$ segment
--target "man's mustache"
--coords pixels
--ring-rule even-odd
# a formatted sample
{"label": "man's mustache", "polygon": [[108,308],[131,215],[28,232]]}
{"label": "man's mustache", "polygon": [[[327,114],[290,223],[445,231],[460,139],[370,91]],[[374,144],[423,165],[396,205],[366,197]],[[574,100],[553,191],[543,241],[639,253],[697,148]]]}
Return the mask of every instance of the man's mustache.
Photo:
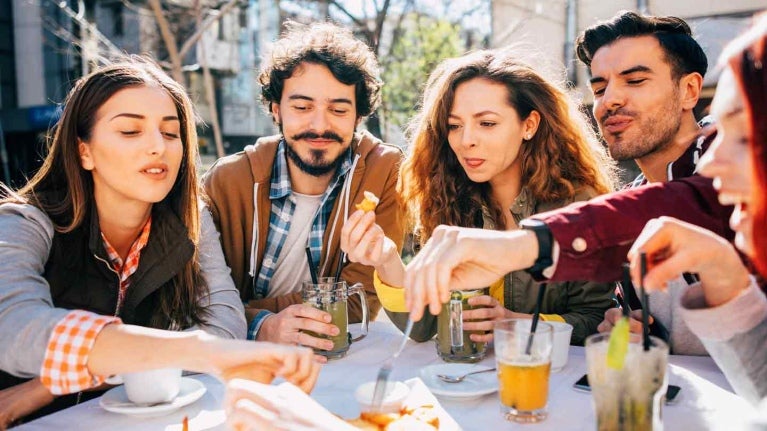
{"label": "man's mustache", "polygon": [[600,117],[600,123],[604,123],[606,120],[612,116],[618,115],[632,117],[637,117],[636,113],[622,108],[620,108],[614,111],[610,111],[606,112],[603,116]]}
{"label": "man's mustache", "polygon": [[326,131],[321,134],[309,131],[303,132],[292,136],[292,140],[312,139],[322,139],[333,140],[339,143],[343,143],[342,138],[337,134],[331,131]]}

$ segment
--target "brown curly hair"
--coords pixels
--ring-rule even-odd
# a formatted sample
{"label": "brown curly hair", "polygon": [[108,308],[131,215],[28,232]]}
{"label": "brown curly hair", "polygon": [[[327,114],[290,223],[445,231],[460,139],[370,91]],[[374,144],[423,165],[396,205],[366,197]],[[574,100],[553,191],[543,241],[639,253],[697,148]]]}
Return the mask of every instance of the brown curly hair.
{"label": "brown curly hair", "polygon": [[378,106],[380,102],[382,82],[380,78],[380,69],[375,56],[367,45],[354,37],[351,31],[327,22],[305,25],[290,21],[285,24],[286,30],[273,46],[270,55],[265,56],[258,79],[262,87],[261,99],[267,111],[271,115],[272,103],[280,103],[285,80],[291,77],[296,68],[303,63],[319,64],[326,66],[337,80],[347,85],[355,85],[357,118],[369,116]]}
{"label": "brown curly hair", "polygon": [[489,183],[475,183],[469,179],[448,143],[448,118],[452,108],[456,88],[462,83],[476,78],[480,78],[505,85],[508,91],[508,102],[524,121],[534,110],[540,114],[540,124],[533,138],[520,148],[523,186],[527,188],[537,202],[549,202],[572,197],[581,190],[590,188],[599,193],[611,192],[615,183],[615,165],[599,142],[585,116],[561,89],[544,79],[528,65],[515,59],[510,51],[484,50],[443,61],[428,78],[422,101],[422,108],[411,124],[410,154],[403,163],[398,189],[416,221],[416,232],[422,244],[427,240],[434,228],[441,224],[468,227],[481,227],[483,207],[487,209],[498,229],[505,229],[503,210],[492,197]]}

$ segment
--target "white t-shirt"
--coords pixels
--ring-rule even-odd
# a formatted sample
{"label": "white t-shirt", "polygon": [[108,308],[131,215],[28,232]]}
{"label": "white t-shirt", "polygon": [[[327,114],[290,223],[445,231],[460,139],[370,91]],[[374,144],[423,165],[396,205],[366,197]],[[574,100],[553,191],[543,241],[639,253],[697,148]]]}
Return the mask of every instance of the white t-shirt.
{"label": "white t-shirt", "polygon": [[321,203],[322,195],[307,195],[291,192],[295,202],[295,207],[288,233],[277,260],[277,265],[270,282],[270,287],[267,297],[273,297],[296,293],[301,291],[303,281],[310,280],[310,276],[305,249],[308,242],[309,235],[314,217]]}

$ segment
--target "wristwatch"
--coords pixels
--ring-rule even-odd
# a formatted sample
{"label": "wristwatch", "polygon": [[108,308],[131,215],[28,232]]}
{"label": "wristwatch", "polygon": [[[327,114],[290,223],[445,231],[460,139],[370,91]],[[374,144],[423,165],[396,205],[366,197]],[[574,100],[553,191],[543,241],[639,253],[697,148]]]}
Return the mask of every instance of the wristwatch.
{"label": "wristwatch", "polygon": [[552,256],[553,236],[547,225],[542,221],[534,219],[524,219],[519,224],[520,228],[530,230],[535,233],[539,247],[538,255],[534,265],[526,270],[538,282],[546,281],[548,279],[543,274],[544,270],[553,264]]}

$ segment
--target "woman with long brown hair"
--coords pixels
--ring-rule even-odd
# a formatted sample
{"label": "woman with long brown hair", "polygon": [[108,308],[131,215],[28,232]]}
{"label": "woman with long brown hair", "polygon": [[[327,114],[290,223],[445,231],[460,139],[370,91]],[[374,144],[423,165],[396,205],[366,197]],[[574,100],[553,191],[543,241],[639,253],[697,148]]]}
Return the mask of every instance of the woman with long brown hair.
{"label": "woman with long brown hair", "polygon": [[279,373],[309,389],[317,372],[309,350],[221,338],[244,338],[246,330],[242,303],[229,275],[210,214],[199,203],[196,168],[197,143],[192,104],[182,87],[147,59],[135,58],[100,69],[79,80],[67,97],[42,168],[25,186],[15,192],[8,190],[0,205],[0,390],[0,418],[12,421],[49,403],[48,412],[91,397],[76,393],[97,387],[108,375],[159,368],[172,367],[224,375],[250,368],[249,376],[267,381]]}
{"label": "woman with long brown hair", "polygon": [[[613,164],[599,144],[585,117],[562,90],[515,57],[513,51],[496,50],[476,52],[442,62],[430,76],[423,97],[422,108],[411,129],[413,135],[409,155],[403,164],[398,189],[416,223],[416,236],[423,245],[439,224],[497,230],[516,230],[521,219],[610,191],[613,184]],[[349,258],[375,267],[378,294],[388,312],[405,312],[402,291],[396,286],[403,286],[404,267],[392,244],[376,225],[373,214],[358,212],[351,216],[342,234],[342,248],[347,251]],[[605,310],[612,305],[612,288],[606,284],[575,282],[551,285],[544,298],[541,311],[545,319],[568,322],[574,326],[573,343],[582,343],[586,336],[595,332]],[[530,316],[535,306],[537,290],[530,274],[521,271],[508,274],[489,288],[489,294],[469,299],[469,304],[481,308],[464,313],[465,330],[491,331],[493,319]],[[414,330],[413,339],[429,339],[436,332],[436,322],[431,319]],[[473,341],[488,341],[493,335],[471,335]],[[393,321],[402,323],[402,315],[392,315]]]}

